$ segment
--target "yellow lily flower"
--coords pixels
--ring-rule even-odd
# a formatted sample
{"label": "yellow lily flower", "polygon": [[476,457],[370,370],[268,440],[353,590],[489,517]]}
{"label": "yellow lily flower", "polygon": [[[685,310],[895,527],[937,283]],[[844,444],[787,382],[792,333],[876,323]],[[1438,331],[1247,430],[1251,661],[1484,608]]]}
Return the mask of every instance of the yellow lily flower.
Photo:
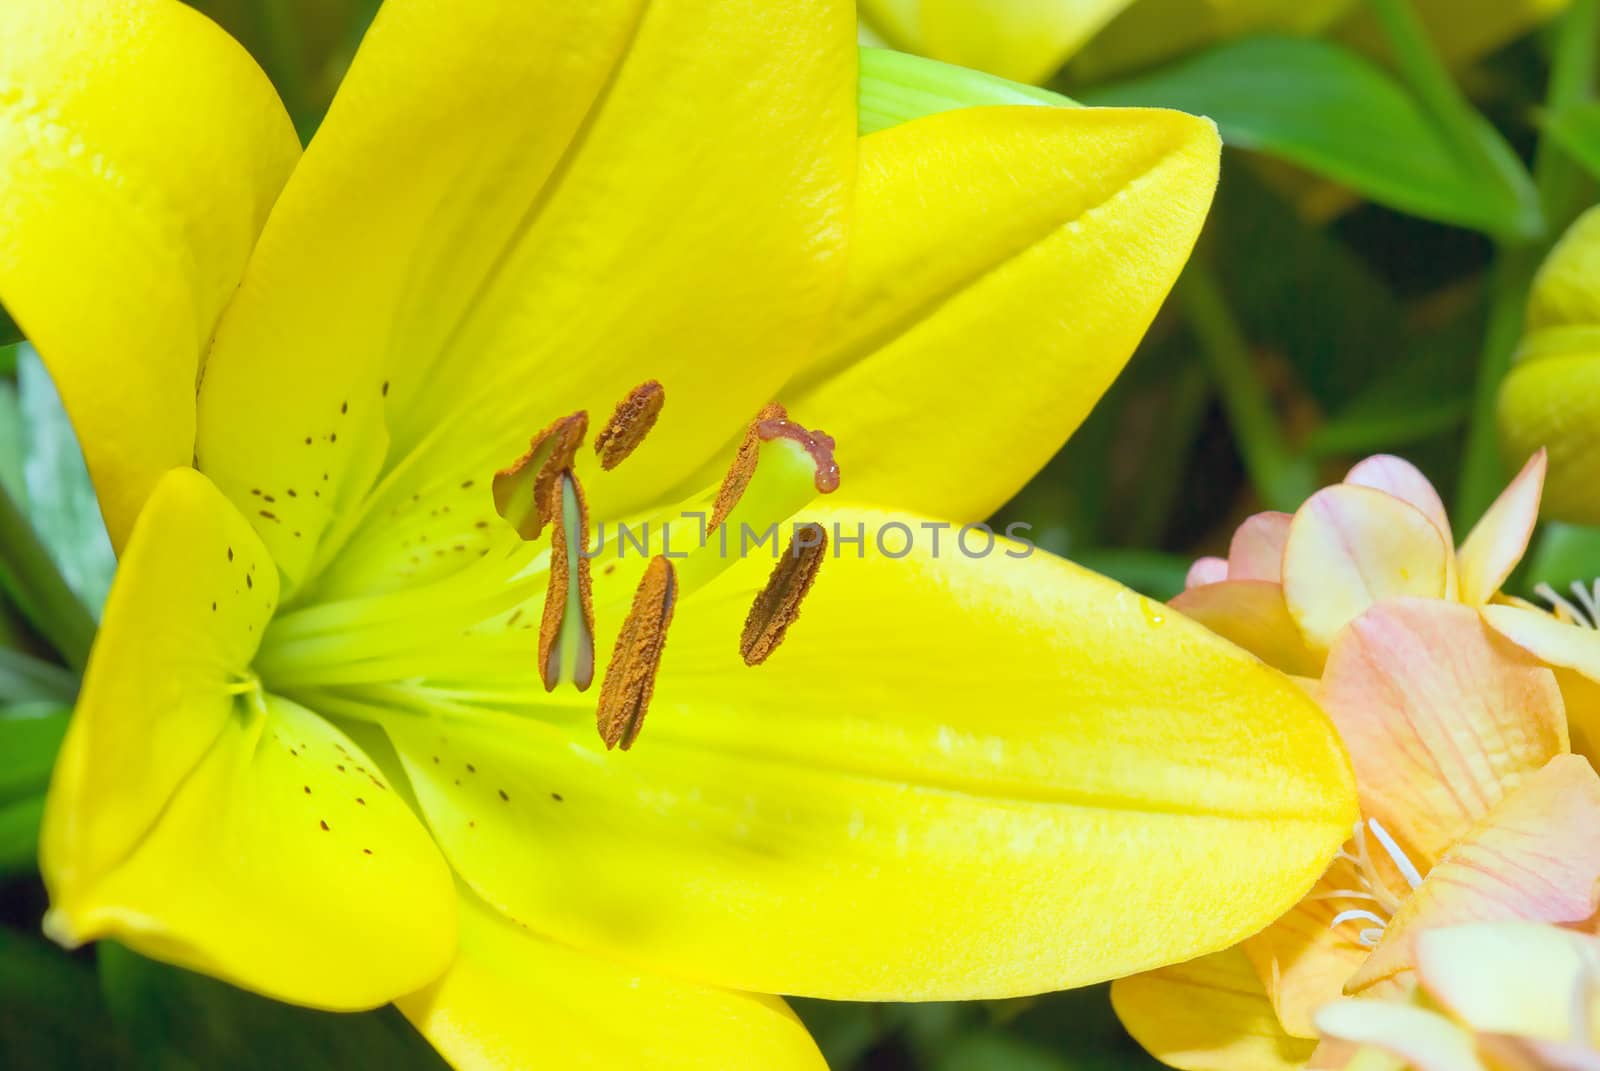
{"label": "yellow lily flower", "polygon": [[[1220,148],[1210,124],[1178,113],[1009,107],[938,114],[856,140],[853,8],[831,1],[386,2],[304,157],[265,79],[226,35],[176,0],[10,0],[0,18],[0,298],[46,358],[77,427],[121,562],[48,801],[41,848],[53,936],[70,945],[103,937],[281,999],[337,1010],[395,1002],[457,1066],[819,1067],[814,1045],[775,993],[912,1000],[1010,996],[1085,983],[1226,947],[1290,906],[1321,872],[1354,818],[1352,779],[1332,726],[1291,683],[1207,631],[1109,582],[1009,542],[987,556],[902,550],[895,532],[985,517],[1048,458],[1124,362],[1185,259],[1210,203]],[[591,535],[619,519],[670,521],[717,502],[757,528],[798,513],[860,544],[792,566],[709,553],[585,557]],[[762,407],[774,397],[837,435],[853,505],[820,510],[829,441]],[[613,414],[586,452],[586,413]],[[820,564],[801,622],[772,656]]]}
{"label": "yellow lily flower", "polygon": [[1600,1063],[1600,938],[1560,927],[1524,922],[1495,922],[1440,928],[1420,934],[1416,942],[1418,990],[1408,1002],[1343,1000],[1320,1009],[1315,1022],[1328,1042],[1320,1048],[1315,1066],[1330,1068],[1410,1068],[1420,1071],[1571,1071]]}
{"label": "yellow lily flower", "polygon": [[1600,452],[1600,410],[1593,399],[1600,380],[1600,208],[1591,208],[1571,226],[1541,267],[1532,287],[1522,339],[1513,367],[1499,389],[1498,423],[1507,453],[1523,458],[1539,447],[1549,448],[1550,468],[1545,505],[1550,517],[1586,524],[1600,524],[1600,468],[1596,468]]}
{"label": "yellow lily flower", "polygon": [[[1377,37],[1357,0],[956,0],[860,0],[863,22],[893,47],[1030,83],[1043,83],[1071,60],[1074,73],[1086,81],[1099,81],[1158,63],[1219,41],[1256,33],[1341,34],[1362,45],[1376,44]],[[1468,62],[1561,12],[1570,0],[1416,0],[1417,10],[1444,57],[1453,62]]]}
{"label": "yellow lily flower", "polygon": [[1398,995],[1414,983],[1420,936],[1437,927],[1491,919],[1590,924],[1600,909],[1600,778],[1586,759],[1570,754],[1561,690],[1550,670],[1499,637],[1473,608],[1444,600],[1403,597],[1377,603],[1339,632],[1314,693],[1340,729],[1356,769],[1363,816],[1351,841],[1311,893],[1289,913],[1231,951],[1113,983],[1112,1002],[1131,1034],[1164,1063],[1191,1071],[1265,1071],[1306,1067],[1316,1046],[1315,1010],[1345,994]]}

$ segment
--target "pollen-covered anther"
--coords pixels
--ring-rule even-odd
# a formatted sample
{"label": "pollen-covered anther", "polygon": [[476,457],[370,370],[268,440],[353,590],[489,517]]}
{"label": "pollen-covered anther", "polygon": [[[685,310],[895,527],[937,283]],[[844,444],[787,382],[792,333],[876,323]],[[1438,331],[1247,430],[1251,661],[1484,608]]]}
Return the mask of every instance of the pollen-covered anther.
{"label": "pollen-covered anther", "polygon": [[778,403],[769,403],[748,426],[729,469],[718,490],[708,528],[713,531],[722,524],[744,495],[756,473],[762,443],[786,437],[801,445],[809,454],[815,467],[813,486],[818,493],[831,493],[839,487],[840,471],[833,454],[836,443],[832,437],[821,431],[812,432],[790,419],[784,407]]}
{"label": "pollen-covered anther", "polygon": [[638,447],[656,423],[664,404],[664,388],[657,380],[649,380],[633,389],[617,406],[611,417],[595,439],[593,446],[602,468],[608,471],[616,467]]}
{"label": "pollen-covered anther", "polygon": [[597,729],[608,750],[617,747],[627,751],[639,735],[652,695],[677,597],[677,577],[672,563],[662,555],[651,560],[637,589],[629,612],[622,626],[602,685],[597,712]]}
{"label": "pollen-covered anther", "polygon": [[580,410],[555,421],[532,438],[528,451],[510,466],[496,473],[491,484],[496,512],[511,524],[525,541],[536,540],[557,510],[557,494],[562,473],[571,470],[576,453],[586,435],[588,419],[586,411]]}
{"label": "pollen-covered anther", "polygon": [[587,548],[589,532],[587,509],[581,487],[570,469],[559,473],[552,503],[554,518],[548,584],[539,636],[539,672],[546,691],[552,691],[565,675],[582,692],[592,684],[595,665],[593,604]]}
{"label": "pollen-covered anther", "polygon": [[789,628],[798,618],[801,604],[814,583],[827,549],[826,533],[822,526],[814,523],[798,526],[787,548],[762,591],[758,594],[746,618],[740,641],[741,654],[747,666],[755,666],[764,662],[782,642]]}

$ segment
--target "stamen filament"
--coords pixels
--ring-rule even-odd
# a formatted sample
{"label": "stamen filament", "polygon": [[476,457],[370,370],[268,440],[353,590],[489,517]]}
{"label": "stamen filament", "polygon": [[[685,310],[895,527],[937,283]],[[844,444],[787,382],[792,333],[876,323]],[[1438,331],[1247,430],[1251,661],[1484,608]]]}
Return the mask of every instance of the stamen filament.
{"label": "stamen filament", "polygon": [[572,681],[579,691],[585,691],[592,682],[595,666],[594,621],[588,557],[584,556],[589,532],[586,505],[576,479],[569,469],[559,476],[557,522],[553,527],[551,565],[539,640],[539,669],[546,691],[551,691],[564,678]]}

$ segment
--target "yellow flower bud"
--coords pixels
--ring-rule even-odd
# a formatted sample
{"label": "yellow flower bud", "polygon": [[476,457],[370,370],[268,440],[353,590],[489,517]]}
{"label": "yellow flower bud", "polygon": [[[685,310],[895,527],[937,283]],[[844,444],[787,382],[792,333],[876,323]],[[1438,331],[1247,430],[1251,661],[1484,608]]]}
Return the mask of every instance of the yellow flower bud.
{"label": "yellow flower bud", "polygon": [[1535,279],[1522,341],[1512,370],[1500,388],[1498,415],[1502,441],[1510,459],[1521,460],[1542,446],[1549,449],[1549,473],[1544,500],[1545,515],[1579,523],[1600,523],[1600,208],[1592,209],[1578,220],[1555,247]]}

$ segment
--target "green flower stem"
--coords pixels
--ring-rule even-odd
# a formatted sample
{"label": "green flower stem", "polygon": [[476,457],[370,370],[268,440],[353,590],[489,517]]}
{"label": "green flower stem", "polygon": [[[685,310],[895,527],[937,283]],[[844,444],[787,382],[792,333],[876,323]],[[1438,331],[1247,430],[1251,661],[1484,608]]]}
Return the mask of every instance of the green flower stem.
{"label": "green flower stem", "polygon": [[[1496,417],[1497,396],[1522,332],[1525,309],[1532,283],[1549,244],[1582,208],[1586,183],[1582,169],[1561,149],[1553,136],[1542,135],[1535,156],[1534,179],[1546,220],[1555,229],[1540,242],[1501,242],[1489,282],[1489,316],[1478,370],[1453,520],[1459,531],[1466,531],[1496,497],[1506,477],[1499,450]],[[1557,24],[1547,107],[1552,113],[1588,100],[1593,95],[1596,71],[1596,42],[1600,37],[1600,0],[1576,0]]]}
{"label": "green flower stem", "polygon": [[1197,338],[1239,444],[1253,486],[1266,508],[1293,512],[1315,489],[1315,471],[1310,462],[1290,449],[1279,428],[1270,397],[1253,367],[1245,337],[1228,307],[1215,272],[1198,260],[1191,261],[1174,292]]}
{"label": "green flower stem", "polygon": [[67,585],[30,524],[7,492],[0,487],[0,581],[16,606],[54,647],[70,667],[81,672],[86,664],[96,625],[89,611]]}
{"label": "green flower stem", "polygon": [[1483,153],[1479,132],[1481,118],[1461,91],[1429,39],[1424,26],[1408,0],[1367,0],[1380,26],[1396,67],[1427,110],[1458,149],[1470,159],[1492,166]]}
{"label": "green flower stem", "polygon": [[1141,464],[1140,491],[1125,541],[1135,546],[1154,546],[1160,544],[1168,526],[1185,474],[1184,465],[1173,461],[1189,457],[1213,395],[1212,386],[1205,368],[1186,362],[1169,380],[1169,394],[1161,415],[1163,450],[1151,449]]}

